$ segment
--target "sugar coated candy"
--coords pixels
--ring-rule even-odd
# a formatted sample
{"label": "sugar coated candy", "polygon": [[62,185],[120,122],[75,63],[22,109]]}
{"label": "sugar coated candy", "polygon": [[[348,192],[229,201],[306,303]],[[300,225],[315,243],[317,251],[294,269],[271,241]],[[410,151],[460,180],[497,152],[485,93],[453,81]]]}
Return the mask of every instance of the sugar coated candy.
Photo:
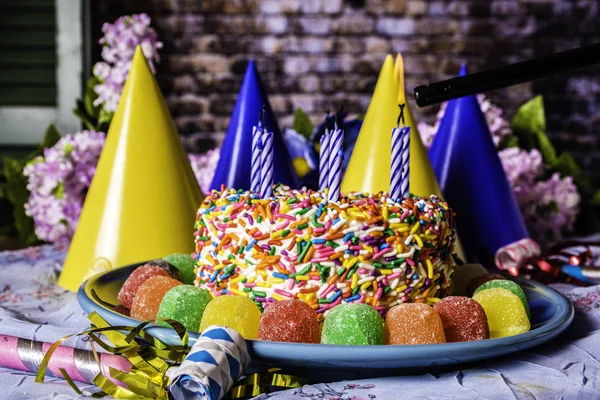
{"label": "sugar coated candy", "polygon": [[318,318],[314,310],[306,302],[296,299],[279,301],[267,305],[263,313],[260,322],[258,334],[258,339],[262,340],[286,342],[313,343],[319,343],[320,338]]}
{"label": "sugar coated candy", "polygon": [[528,303],[526,296],[522,288],[516,283],[512,281],[504,279],[505,280],[493,280],[485,283],[478,287],[475,291],[475,293],[492,288],[503,288],[508,290],[518,296],[522,303],[529,319],[531,319],[530,309]]}
{"label": "sugar coated candy", "polygon": [[383,344],[383,320],[377,311],[372,307],[366,304],[350,304],[346,303],[334,307],[328,314],[323,325],[321,339],[321,343],[326,344],[351,345],[376,345]]}
{"label": "sugar coated candy", "polygon": [[486,315],[481,305],[471,298],[459,296],[450,296],[442,299],[433,306],[434,310],[438,313],[442,321],[445,337],[447,342],[460,342],[482,340],[489,338],[489,329]]}
{"label": "sugar coated candy", "polygon": [[198,288],[192,285],[182,285],[171,288],[165,295],[160,305],[156,318],[159,325],[170,326],[169,324],[163,321],[159,321],[159,319],[172,319],[180,323],[187,329],[193,331],[199,331],[201,319],[207,305],[212,299],[211,294],[205,289]]}
{"label": "sugar coated candy", "polygon": [[177,280],[181,282],[183,282],[183,278],[181,273],[174,265],[167,261],[163,259],[157,259],[146,262],[146,265],[150,265],[157,266],[165,270],[172,278]]}
{"label": "sugar coated candy", "polygon": [[446,341],[442,321],[437,312],[431,307],[423,303],[401,303],[390,309],[387,314],[385,324],[385,339],[386,343],[396,345],[406,345],[429,344],[445,343]]}
{"label": "sugar coated candy", "polygon": [[133,300],[130,314],[132,318],[140,320],[155,320],[159,307],[165,294],[172,288],[183,284],[181,282],[166,276],[156,276],[148,279],[140,286]]}
{"label": "sugar coated candy", "polygon": [[463,265],[456,267],[451,277],[453,285],[453,289],[452,293],[456,296],[467,296],[467,287],[470,281],[474,278],[484,275],[488,274],[488,272],[482,265],[478,264],[463,264]]}
{"label": "sugar coated candy", "polygon": [[118,294],[118,300],[123,306],[129,309],[131,308],[133,300],[140,286],[148,279],[155,276],[160,276],[169,277],[169,274],[163,269],[157,266],[145,265],[137,268],[132,272],[122,286]]}
{"label": "sugar coated candy", "polygon": [[487,317],[490,333],[490,338],[498,338],[516,335],[529,331],[530,327],[530,322],[526,312],[522,303],[518,296],[506,289],[502,288],[492,288],[476,293],[473,297],[483,308]]}
{"label": "sugar coated candy", "polygon": [[176,267],[182,275],[184,284],[190,285],[194,285],[195,275],[195,263],[194,259],[191,255],[187,254],[179,253],[175,253],[164,257],[164,260]]}
{"label": "sugar coated candy", "polygon": [[483,284],[492,280],[506,280],[506,277],[500,274],[494,273],[488,273],[488,274],[472,278],[467,287],[467,296],[472,297],[476,289]]}
{"label": "sugar coated candy", "polygon": [[208,305],[203,314],[200,326],[200,332],[212,325],[226,326],[235,330],[239,333],[246,339],[256,339],[258,332],[261,314],[256,304],[247,297],[224,295],[214,298]]}

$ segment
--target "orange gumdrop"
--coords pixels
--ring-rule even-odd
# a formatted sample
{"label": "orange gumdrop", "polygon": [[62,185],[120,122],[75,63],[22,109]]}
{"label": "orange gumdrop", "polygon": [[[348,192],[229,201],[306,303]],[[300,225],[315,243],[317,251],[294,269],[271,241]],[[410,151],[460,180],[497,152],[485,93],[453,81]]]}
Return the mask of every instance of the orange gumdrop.
{"label": "orange gumdrop", "polygon": [[385,343],[396,345],[406,345],[429,344],[446,343],[442,321],[438,313],[431,307],[422,303],[401,303],[389,310],[387,314],[384,327]]}
{"label": "orange gumdrop", "polygon": [[139,288],[134,298],[130,313],[131,317],[140,320],[154,320],[157,314],[163,298],[168,291],[174,287],[181,285],[183,283],[172,278],[163,276],[154,276],[154,277],[147,279]]}

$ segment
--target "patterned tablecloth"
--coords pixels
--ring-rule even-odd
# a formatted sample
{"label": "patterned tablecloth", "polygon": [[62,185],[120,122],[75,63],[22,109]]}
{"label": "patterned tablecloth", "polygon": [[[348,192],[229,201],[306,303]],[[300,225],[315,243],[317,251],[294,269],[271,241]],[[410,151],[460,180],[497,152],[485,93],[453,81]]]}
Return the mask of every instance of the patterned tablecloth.
{"label": "patterned tablecloth", "polygon": [[[480,363],[471,368],[433,375],[399,376],[358,381],[317,384],[283,392],[259,396],[259,399],[333,399],[340,400],[416,398],[423,399],[600,399],[600,287],[578,288],[568,285],[555,285],[554,288],[566,294],[576,307],[577,313],[573,323],[567,332],[552,342],[528,351]],[[88,327],[88,322],[74,295],[57,287],[56,282],[65,254],[47,245],[20,251],[0,253],[0,334],[10,335],[50,342],[69,334],[79,332]],[[33,374],[0,368],[0,397],[13,400],[26,399],[60,399],[89,398],[75,395],[63,380],[49,378],[45,384],[35,384]],[[88,346],[84,338],[68,340],[65,344],[84,348]],[[78,384],[85,394],[93,392],[94,386]]]}

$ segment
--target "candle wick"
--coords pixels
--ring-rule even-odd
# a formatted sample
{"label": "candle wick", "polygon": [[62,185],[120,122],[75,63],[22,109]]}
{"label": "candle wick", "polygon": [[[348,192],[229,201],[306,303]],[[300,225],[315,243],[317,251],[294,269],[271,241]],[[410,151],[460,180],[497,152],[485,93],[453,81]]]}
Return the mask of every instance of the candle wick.
{"label": "candle wick", "polygon": [[339,112],[336,112],[334,121],[335,129],[337,131],[342,124],[341,123],[340,117],[341,119],[341,115],[344,109],[344,108],[343,104],[338,111]]}
{"label": "candle wick", "polygon": [[260,115],[260,120],[262,120],[262,124],[264,128],[265,132],[267,130],[266,117],[266,106],[267,105],[263,104]]}
{"label": "candle wick", "polygon": [[400,123],[402,123],[402,127],[405,127],[405,124],[404,111],[406,104],[404,103],[398,105],[400,109],[399,115],[397,120],[397,124],[396,127],[400,127]]}

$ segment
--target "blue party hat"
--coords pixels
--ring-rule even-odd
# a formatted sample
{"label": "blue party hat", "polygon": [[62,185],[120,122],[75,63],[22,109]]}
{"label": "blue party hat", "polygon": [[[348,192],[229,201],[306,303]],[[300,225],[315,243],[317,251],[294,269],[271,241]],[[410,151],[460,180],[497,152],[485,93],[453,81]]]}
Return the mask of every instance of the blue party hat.
{"label": "blue party hat", "polygon": [[[486,121],[476,98],[474,95],[449,101],[447,107],[429,152],[430,160],[446,199],[456,214],[456,226],[467,255],[470,260],[490,265],[497,250],[501,247],[529,236],[521,213],[500,161]],[[459,77],[467,74],[466,66],[462,65]]]}
{"label": "blue party hat", "polygon": [[287,184],[294,188],[298,187],[298,179],[292,165],[292,160],[285,145],[283,137],[279,129],[262,82],[253,60],[250,59],[238,96],[234,110],[227,129],[220,153],[220,157],[210,189],[220,189],[223,183],[227,188],[244,189],[250,189],[251,171],[252,136],[253,127],[257,124],[262,107],[265,106],[265,115],[267,130],[274,133],[274,182]]}

